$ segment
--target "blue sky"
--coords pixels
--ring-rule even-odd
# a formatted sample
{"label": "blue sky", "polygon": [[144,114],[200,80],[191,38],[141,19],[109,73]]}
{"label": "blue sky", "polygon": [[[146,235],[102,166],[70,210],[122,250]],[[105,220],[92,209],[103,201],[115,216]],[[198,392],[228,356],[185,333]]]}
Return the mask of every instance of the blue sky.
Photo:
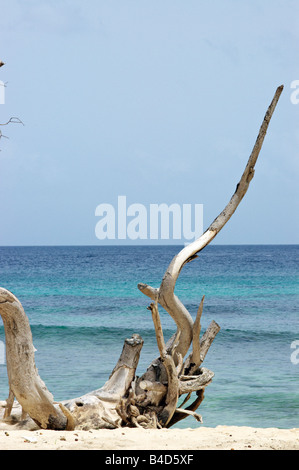
{"label": "blue sky", "polygon": [[0,69],[0,80],[6,83],[5,104],[0,104],[1,122],[17,115],[26,126],[14,124],[1,129],[9,138],[0,140],[0,198],[2,207],[0,245],[39,245],[100,244],[95,235],[95,208],[102,203],[117,204],[118,195],[126,195],[128,204],[139,203],[147,206],[153,203],[204,204],[204,229],[218,215],[233,193],[253,146],[263,117],[277,86],[284,84],[284,90],[270,125],[250,188],[235,214],[213,243],[224,244],[281,244],[298,243],[299,223],[298,211],[299,151],[299,106],[291,103],[291,82],[299,79],[299,1],[261,0],[257,1],[145,0],[67,0],[11,0],[1,4],[0,29],[1,59],[7,64]]}

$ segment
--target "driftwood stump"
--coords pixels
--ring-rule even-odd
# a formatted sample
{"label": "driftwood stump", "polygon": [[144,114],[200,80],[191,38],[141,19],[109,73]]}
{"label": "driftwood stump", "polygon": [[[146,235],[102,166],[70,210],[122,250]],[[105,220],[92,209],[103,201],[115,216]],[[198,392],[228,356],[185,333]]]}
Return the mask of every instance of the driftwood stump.
{"label": "driftwood stump", "polygon": [[[202,235],[192,243],[181,250],[173,259],[167,269],[159,288],[155,288],[142,283],[138,285],[139,290],[153,300],[148,308],[151,312],[160,356],[153,361],[141,377],[135,375],[143,343],[142,339],[137,333],[125,341],[121,355],[107,382],[103,387],[76,398],[57,403],[38,374],[34,358],[34,350],[31,331],[28,319],[19,300],[10,292],[0,287],[0,312],[5,328],[7,366],[9,385],[9,396],[5,403],[0,402],[0,426],[11,426],[28,429],[33,426],[49,429],[69,429],[114,428],[124,426],[150,428],[169,427],[188,416],[193,416],[197,421],[202,422],[202,418],[196,411],[203,399],[205,388],[211,383],[214,373],[201,366],[209,349],[220,328],[214,320],[200,338],[204,296],[201,300],[195,321],[180,300],[174,293],[176,282],[184,265],[196,258],[198,253],[213,240],[235,211],[245,194],[254,175],[254,167],[261,149],[269,123],[283,89],[281,85],[277,90],[264,118],[257,139],[242,176],[231,199],[225,208]],[[169,342],[165,345],[158,309],[159,304],[171,315],[178,329]],[[182,408],[189,400],[193,392],[196,396],[190,406]],[[178,408],[178,399],[185,394],[183,402]]]}

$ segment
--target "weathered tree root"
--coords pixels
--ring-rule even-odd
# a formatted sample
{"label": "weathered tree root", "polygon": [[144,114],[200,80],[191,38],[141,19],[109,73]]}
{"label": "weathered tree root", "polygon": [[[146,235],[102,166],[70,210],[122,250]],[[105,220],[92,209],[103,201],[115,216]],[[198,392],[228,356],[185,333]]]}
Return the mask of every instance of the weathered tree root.
{"label": "weathered tree root", "polygon": [[[245,194],[254,175],[254,168],[271,118],[283,88],[278,87],[266,114],[253,149],[241,178],[232,197],[227,205],[202,236],[180,251],[173,259],[167,269],[159,288],[154,288],[143,283],[138,285],[138,289],[154,301],[148,307],[151,312],[160,356],[153,361],[141,378],[135,375],[143,343],[142,338],[136,334],[126,340],[119,360],[107,382],[103,387],[76,398],[57,403],[40,377],[35,364],[31,330],[28,319],[19,300],[10,292],[0,287],[0,313],[5,327],[7,365],[9,385],[9,395],[5,408],[0,404],[0,416],[3,425],[27,428],[33,425],[48,429],[68,429],[114,428],[125,426],[148,428],[170,427],[187,416],[193,416],[197,421],[202,422],[202,418],[196,411],[203,399],[205,388],[211,383],[214,373],[201,366],[212,343],[221,327],[213,320],[200,339],[204,296],[201,302],[194,322],[189,312],[174,293],[175,285],[182,268],[187,263],[196,258],[198,253],[213,240],[235,211]],[[169,342],[165,345],[158,309],[158,303],[173,317],[178,329]],[[197,396],[187,408],[182,408],[191,398],[193,392]],[[183,395],[187,396],[178,408],[178,400]],[[191,345],[193,350],[184,361]],[[15,405],[15,397],[20,406]]]}
{"label": "weathered tree root", "polygon": [[[179,420],[191,415],[201,422],[200,416],[196,414],[194,405],[185,410],[177,407],[178,399],[181,395],[203,390],[211,381],[214,374],[206,368],[190,368],[191,373],[187,374],[182,359],[177,367],[173,357],[177,356],[176,349],[177,341],[173,341],[173,352],[168,351],[164,341],[157,303],[152,303],[149,307],[152,313],[161,362],[160,367],[165,369],[167,380],[163,383],[158,380],[153,382],[138,378],[135,374],[143,344],[142,338],[136,334],[125,341],[121,355],[106,384],[100,388],[80,397],[57,403],[40,378],[34,362],[34,350],[29,322],[20,303],[12,293],[0,288],[0,312],[4,322],[6,335],[10,393],[2,416],[7,428],[9,422],[13,428],[18,424],[20,428],[27,428],[30,419],[39,427],[48,429],[67,430],[77,429],[114,428],[124,426],[148,428],[168,427]],[[18,411],[18,417],[11,417],[15,397],[22,408],[22,412]],[[209,335],[209,341],[202,339],[196,347],[201,348],[201,344],[210,344],[216,335],[214,330],[212,339]],[[142,393],[136,392],[137,387]]]}

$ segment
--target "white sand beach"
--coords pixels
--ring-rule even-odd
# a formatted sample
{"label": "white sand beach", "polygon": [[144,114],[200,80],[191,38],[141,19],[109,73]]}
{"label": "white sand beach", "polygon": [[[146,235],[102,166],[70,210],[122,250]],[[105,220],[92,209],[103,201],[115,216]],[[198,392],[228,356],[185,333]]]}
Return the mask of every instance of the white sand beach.
{"label": "white sand beach", "polygon": [[173,429],[151,430],[124,428],[114,430],[70,431],[54,431],[44,430],[28,431],[24,430],[0,431],[0,450],[120,450],[240,450],[299,450],[299,428],[292,429],[262,428],[227,426],[222,425],[215,428],[204,427],[193,429]]}

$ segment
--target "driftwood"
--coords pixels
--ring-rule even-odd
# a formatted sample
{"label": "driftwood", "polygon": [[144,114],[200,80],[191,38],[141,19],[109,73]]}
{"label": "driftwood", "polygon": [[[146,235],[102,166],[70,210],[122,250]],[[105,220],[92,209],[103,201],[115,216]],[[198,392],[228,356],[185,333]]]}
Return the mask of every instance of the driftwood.
{"label": "driftwood", "polygon": [[[50,429],[69,429],[114,428],[124,426],[151,428],[169,427],[187,416],[192,416],[201,423],[203,419],[196,412],[204,397],[205,388],[210,384],[214,376],[213,372],[201,366],[205,357],[220,328],[214,320],[201,337],[201,318],[203,310],[204,296],[201,301],[195,321],[174,292],[176,282],[184,265],[197,257],[198,253],[211,242],[235,211],[245,194],[254,175],[254,168],[266,134],[269,123],[283,89],[281,85],[277,90],[264,118],[255,144],[243,174],[232,197],[226,207],[203,234],[195,241],[181,250],[173,259],[167,269],[159,288],[154,288],[143,283],[138,285],[139,290],[153,300],[148,308],[151,312],[160,356],[153,361],[141,377],[135,375],[143,343],[142,338],[137,334],[126,340],[119,360],[105,385],[80,397],[57,403],[38,374],[34,358],[34,350],[29,322],[21,304],[15,296],[4,288],[0,288],[0,311],[5,329],[7,365],[9,385],[9,396],[5,403],[0,401],[0,417],[2,417],[2,426],[14,426],[20,428],[40,427]],[[165,343],[158,309],[159,305],[167,311],[176,323],[177,331],[166,345]],[[194,398],[190,406],[183,408],[191,398],[194,393]],[[187,395],[179,407],[179,397]]]}

